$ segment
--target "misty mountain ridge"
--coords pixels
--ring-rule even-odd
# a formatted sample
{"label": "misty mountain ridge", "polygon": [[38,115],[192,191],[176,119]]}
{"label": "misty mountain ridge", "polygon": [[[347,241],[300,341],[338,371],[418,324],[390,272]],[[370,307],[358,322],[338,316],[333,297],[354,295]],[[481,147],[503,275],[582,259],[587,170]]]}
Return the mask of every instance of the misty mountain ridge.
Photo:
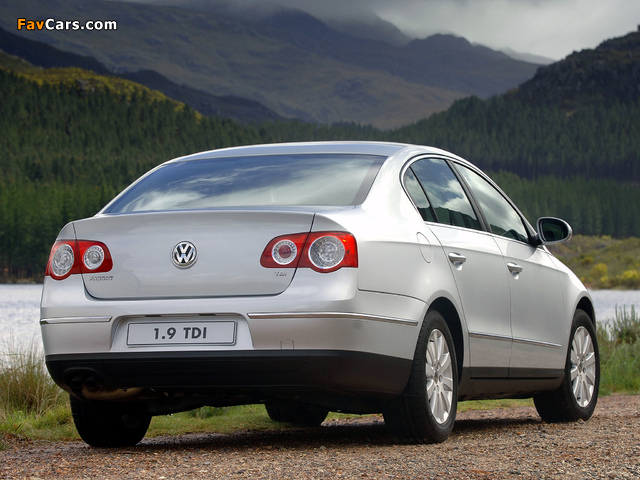
{"label": "misty mountain ridge", "polygon": [[[388,35],[367,39],[338,30],[308,14],[293,10],[279,10],[252,19],[175,7],[91,0],[31,0],[28,9],[21,5],[0,4],[0,25],[24,38],[45,43],[59,50],[93,58],[113,73],[128,75],[141,71],[153,71],[176,85],[218,97],[246,99],[260,104],[277,116],[321,123],[347,121],[389,128],[411,123],[447,108],[457,99],[472,95],[484,98],[505,92],[533,76],[538,65],[514,60],[505,54],[474,45],[458,37],[442,35],[401,45],[387,42]],[[118,31],[15,31],[15,18],[26,16],[36,18],[113,19],[118,22]],[[380,28],[390,28],[382,21]]]}
{"label": "misty mountain ridge", "polygon": [[[301,10],[265,1],[249,1],[245,2],[224,0],[169,0],[157,1],[147,3],[179,7],[214,15],[259,23],[268,18],[282,14],[293,13],[307,15],[313,18],[313,15],[305,13]],[[392,23],[381,18],[373,12],[359,12],[350,16],[344,12],[332,11],[326,15],[316,17],[332,29],[360,39],[381,41],[398,46],[404,46],[413,39],[404,33]]]}
{"label": "misty mountain ridge", "polygon": [[507,47],[508,48],[502,48],[501,51],[506,54],[510,57],[514,59],[536,64],[541,65],[546,65],[557,62],[557,60],[548,57],[527,53],[516,51],[512,49]]}

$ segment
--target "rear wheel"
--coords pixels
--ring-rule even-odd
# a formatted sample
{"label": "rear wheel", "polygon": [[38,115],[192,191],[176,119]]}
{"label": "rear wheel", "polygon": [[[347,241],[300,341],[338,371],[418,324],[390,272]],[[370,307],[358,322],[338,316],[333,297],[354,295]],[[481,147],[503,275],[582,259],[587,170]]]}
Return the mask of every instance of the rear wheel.
{"label": "rear wheel", "polygon": [[145,435],[152,417],[146,411],[144,404],[111,402],[87,401],[71,396],[70,401],[73,418],[77,430],[82,439],[91,446],[107,448],[132,446],[140,442]]}
{"label": "rear wheel", "polygon": [[458,374],[454,343],[449,329],[441,314],[435,310],[428,313],[422,325],[415,353],[409,380],[404,392],[388,404],[384,412],[385,422],[391,431],[402,441],[408,443],[437,443],[445,441],[452,431],[456,416],[458,389]]}
{"label": "rear wheel", "polygon": [[319,426],[326,418],[328,414],[328,410],[317,407],[296,402],[283,401],[267,402],[265,408],[270,418],[275,421],[285,423],[289,423],[294,425],[310,427]]}
{"label": "rear wheel", "polygon": [[563,382],[557,390],[552,392],[544,392],[534,396],[534,403],[538,412],[542,419],[548,422],[563,422],[589,419],[592,415],[596,406],[598,395],[600,376],[600,369],[599,352],[595,328],[588,314],[581,310],[577,310],[574,316],[571,330],[570,341],[565,367],[565,376]]}

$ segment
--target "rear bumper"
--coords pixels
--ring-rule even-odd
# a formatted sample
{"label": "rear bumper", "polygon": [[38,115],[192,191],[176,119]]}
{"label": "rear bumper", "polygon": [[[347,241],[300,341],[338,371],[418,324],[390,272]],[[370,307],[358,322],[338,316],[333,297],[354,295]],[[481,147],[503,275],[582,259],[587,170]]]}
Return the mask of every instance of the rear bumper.
{"label": "rear bumper", "polygon": [[[369,404],[398,395],[406,384],[421,322],[427,309],[426,303],[411,297],[354,289],[355,272],[343,270],[330,274],[332,281],[320,288],[316,284],[318,273],[303,272],[285,293],[271,297],[158,299],[154,300],[97,300],[87,296],[80,279],[70,277],[62,282],[45,284],[41,312],[41,329],[47,365],[54,380],[66,390],[80,395],[98,385],[106,390],[92,399],[129,399],[139,394],[138,399],[162,395],[167,398],[208,396],[201,404],[216,405],[263,402],[272,399],[294,399],[336,410],[372,410],[357,402]],[[218,343],[162,344],[164,327],[181,332],[198,322],[211,328],[215,322],[235,325],[234,337]],[[160,330],[152,342],[141,342],[131,336],[132,325],[144,325],[145,332]]]}
{"label": "rear bumper", "polygon": [[276,398],[311,399],[334,409],[350,409],[350,399],[358,398],[358,403],[371,405],[398,395],[405,387],[411,366],[411,360],[366,353],[323,350],[306,351],[144,352],[92,354],[66,354],[46,356],[46,364],[53,379],[67,391],[80,394],[82,386],[89,381],[108,389],[125,389],[140,388],[162,394],[206,395],[221,398],[243,397],[242,403],[252,401],[257,403]]}
{"label": "rear bumper", "polygon": [[[227,297],[141,300],[97,300],[87,295],[81,279],[74,275],[58,283],[46,277],[41,307],[41,331],[46,355],[87,354],[186,351],[268,351],[290,349],[298,351],[341,351],[358,352],[412,359],[420,326],[428,307],[423,301],[412,297],[355,289],[355,273],[345,269],[331,274],[331,283],[319,273],[298,272],[291,287],[281,295],[261,297]],[[195,321],[231,321],[237,324],[237,335],[233,345],[212,345],[208,347],[186,346],[134,346],[128,343],[128,326],[133,323],[168,322],[179,328],[181,323]],[[315,284],[318,276],[326,284],[319,286]]]}

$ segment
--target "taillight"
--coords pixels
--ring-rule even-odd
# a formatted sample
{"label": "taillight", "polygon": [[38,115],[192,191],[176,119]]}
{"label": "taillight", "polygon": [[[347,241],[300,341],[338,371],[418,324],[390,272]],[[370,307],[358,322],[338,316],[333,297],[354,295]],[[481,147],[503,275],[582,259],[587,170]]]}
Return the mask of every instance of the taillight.
{"label": "taillight", "polygon": [[81,240],[77,241],[73,240],[58,241],[53,245],[47,266],[46,275],[58,280],[62,280],[73,274],[96,273],[101,273],[110,271],[113,265],[110,253],[107,247],[102,242]]}
{"label": "taillight", "polygon": [[271,240],[263,252],[261,258],[261,266],[268,268],[296,268],[302,255],[308,234],[306,233],[297,234],[282,236]]}
{"label": "taillight", "polygon": [[261,266],[268,268],[310,268],[316,271],[326,273],[332,272],[344,267],[358,267],[357,245],[354,236],[345,232],[314,232],[308,234],[304,233],[281,236],[271,240],[263,252],[261,259]]}

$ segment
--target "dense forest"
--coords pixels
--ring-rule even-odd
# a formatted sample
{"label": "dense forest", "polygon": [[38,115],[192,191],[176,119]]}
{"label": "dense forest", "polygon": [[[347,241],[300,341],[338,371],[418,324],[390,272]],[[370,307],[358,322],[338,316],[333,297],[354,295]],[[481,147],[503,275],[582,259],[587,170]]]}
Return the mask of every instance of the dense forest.
{"label": "dense forest", "polygon": [[198,151],[234,145],[307,140],[382,140],[426,144],[444,148],[467,158],[491,174],[531,220],[543,214],[566,218],[578,233],[589,235],[640,236],[640,106],[634,102],[590,105],[569,113],[555,108],[533,106],[508,97],[497,97],[484,101],[473,97],[456,102],[449,110],[412,125],[387,132],[356,124],[317,125],[295,121],[245,125],[222,119],[203,116],[184,105],[142,89],[110,88],[110,80],[86,82],[77,71],[73,81],[40,81],[0,68],[0,278],[41,278],[51,245],[61,227],[70,220],[93,215],[127,184],[152,167],[170,158]]}

